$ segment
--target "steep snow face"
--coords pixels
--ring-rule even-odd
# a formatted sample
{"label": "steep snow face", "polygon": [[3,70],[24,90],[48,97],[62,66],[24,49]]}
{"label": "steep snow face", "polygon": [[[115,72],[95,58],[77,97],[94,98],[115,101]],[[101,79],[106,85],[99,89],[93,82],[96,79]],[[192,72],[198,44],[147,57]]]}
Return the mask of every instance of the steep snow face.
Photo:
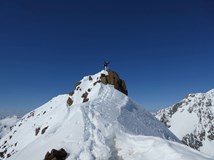
{"label": "steep snow face", "polygon": [[[181,158],[185,160],[195,159],[206,160],[212,160],[210,158],[190,149],[185,148],[183,145],[165,140],[168,139],[176,142],[180,142],[167,128],[141,106],[137,105],[124,94],[115,89],[112,85],[107,85],[97,82],[101,74],[108,74],[105,70],[92,76],[84,77],[76,87],[74,93],[67,95],[62,95],[54,98],[50,101],[37,109],[24,116],[9,133],[0,140],[0,160],[23,160],[28,159],[35,160],[44,159],[45,154],[53,148],[57,149],[64,148],[69,154],[66,160],[92,160],[96,159],[105,160],[109,159],[114,160],[123,160],[138,159],[153,160],[158,160],[167,157],[169,152],[171,155],[171,160]],[[67,103],[68,98],[72,99],[73,103],[70,107]],[[87,92],[88,99],[85,103],[83,95]],[[155,136],[153,137],[145,137],[147,136]],[[171,151],[167,151],[170,147]]]}
{"label": "steep snow face", "polygon": [[214,147],[214,114],[213,110],[214,106],[214,89],[206,93],[189,94],[186,98],[171,107],[159,111],[154,115],[162,122],[184,143],[193,148],[210,155],[214,155],[213,149]]}
{"label": "steep snow face", "polygon": [[12,130],[12,128],[16,123],[18,120],[17,116],[10,116],[12,117],[7,117],[3,119],[0,120],[0,139],[5,135],[8,133],[9,133],[10,130]]}

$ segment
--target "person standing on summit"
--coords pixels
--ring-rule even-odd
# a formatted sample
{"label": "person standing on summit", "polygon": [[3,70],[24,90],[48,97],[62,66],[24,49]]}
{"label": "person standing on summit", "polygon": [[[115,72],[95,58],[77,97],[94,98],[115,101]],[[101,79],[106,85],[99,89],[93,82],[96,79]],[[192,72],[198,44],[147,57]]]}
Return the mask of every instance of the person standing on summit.
{"label": "person standing on summit", "polygon": [[110,63],[110,61],[104,61],[103,66],[105,71],[109,70],[108,69],[108,67]]}

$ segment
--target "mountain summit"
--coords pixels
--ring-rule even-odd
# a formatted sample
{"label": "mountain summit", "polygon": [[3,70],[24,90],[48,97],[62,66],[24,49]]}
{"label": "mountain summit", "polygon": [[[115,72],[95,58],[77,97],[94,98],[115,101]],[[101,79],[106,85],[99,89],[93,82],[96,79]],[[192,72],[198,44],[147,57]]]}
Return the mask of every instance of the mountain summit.
{"label": "mountain summit", "polygon": [[169,108],[163,109],[157,112],[155,116],[169,128],[183,143],[193,148],[210,155],[214,155],[213,149],[214,147],[214,89],[206,93],[202,93],[190,94],[182,100]]}
{"label": "mountain summit", "polygon": [[[75,85],[75,90],[68,95],[61,95],[54,98],[45,104],[24,116],[13,128],[11,131],[0,140],[0,160],[43,160],[63,159],[70,160],[129,160],[133,159],[138,160],[158,160],[162,159],[169,160],[177,160],[182,158],[182,160],[211,160],[212,158],[204,155],[190,148],[179,143],[179,140],[160,122],[152,115],[141,106],[137,104],[128,97],[125,82],[120,79],[116,72],[104,70],[96,74],[85,77]],[[56,157],[61,155],[61,158]]]}

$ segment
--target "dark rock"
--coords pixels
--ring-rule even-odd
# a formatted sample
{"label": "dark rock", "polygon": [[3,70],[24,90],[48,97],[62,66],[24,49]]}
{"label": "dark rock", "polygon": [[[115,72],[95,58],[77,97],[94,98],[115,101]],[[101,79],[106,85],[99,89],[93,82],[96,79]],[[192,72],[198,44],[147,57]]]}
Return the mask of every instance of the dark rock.
{"label": "dark rock", "polygon": [[34,115],[34,111],[30,113],[29,114],[27,118],[33,117]]}
{"label": "dark rock", "polygon": [[193,107],[189,107],[188,112],[191,113],[193,112]]}
{"label": "dark rock", "polygon": [[93,80],[91,76],[89,76],[89,80],[92,81]]}
{"label": "dark rock", "polygon": [[211,99],[207,99],[206,106],[207,107],[212,106],[212,100]]}
{"label": "dark rock", "polygon": [[83,104],[84,103],[88,101],[90,100],[87,98],[88,94],[86,91],[82,96],[83,100]]}
{"label": "dark rock", "polygon": [[44,128],[43,128],[41,132],[41,134],[44,134],[45,132],[48,128],[48,126]]}
{"label": "dark rock", "polygon": [[68,154],[62,147],[60,150],[52,149],[50,154],[50,152],[48,152],[46,154],[44,160],[65,160]]}
{"label": "dark rock", "polygon": [[80,90],[81,92],[81,88],[78,86],[76,89],[77,91]]}
{"label": "dark rock", "polygon": [[88,94],[86,91],[81,97],[83,98],[87,98]]}
{"label": "dark rock", "polygon": [[4,156],[5,152],[0,152],[0,158],[4,158]]}
{"label": "dark rock", "polygon": [[209,140],[214,140],[214,135],[212,134],[207,136]]}
{"label": "dark rock", "polygon": [[170,128],[172,126],[168,123],[170,123],[168,119],[167,119],[165,114],[164,113],[160,120],[163,124],[164,122],[164,125],[168,128]]}
{"label": "dark rock", "polygon": [[195,150],[199,150],[199,148],[203,145],[201,141],[197,139],[199,138],[195,137],[197,136],[195,135],[191,133],[192,134],[186,134],[188,135],[184,136],[182,140],[183,144],[184,144],[191,147],[192,148],[197,149]]}
{"label": "dark rock", "polygon": [[176,104],[170,109],[170,114],[173,115],[176,111],[177,113],[178,108],[182,108],[181,107],[183,103],[184,102],[180,102]]}
{"label": "dark rock", "polygon": [[96,84],[101,82],[101,80],[99,80],[93,83],[95,84],[93,84],[95,87]]}
{"label": "dark rock", "polygon": [[11,157],[11,154],[8,153],[7,156],[7,158]]}
{"label": "dark rock", "polygon": [[83,101],[84,104],[86,102],[89,101],[89,98],[84,98]]}
{"label": "dark rock", "polygon": [[35,131],[35,136],[37,136],[40,130],[40,126],[39,128],[36,128]]}
{"label": "dark rock", "polygon": [[67,105],[70,106],[73,104],[73,100],[69,97],[67,101]]}
{"label": "dark rock", "polygon": [[69,93],[69,96],[73,96],[74,92],[75,91],[73,91]]}
{"label": "dark rock", "polygon": [[127,95],[128,95],[128,93],[125,82],[124,80],[120,79],[119,75],[115,72],[110,70],[108,70],[108,75],[102,74],[101,73],[100,81],[104,84],[110,84],[114,86],[114,88],[118,90]]}
{"label": "dark rock", "polygon": [[77,82],[74,86],[75,88],[81,84],[81,82]]}

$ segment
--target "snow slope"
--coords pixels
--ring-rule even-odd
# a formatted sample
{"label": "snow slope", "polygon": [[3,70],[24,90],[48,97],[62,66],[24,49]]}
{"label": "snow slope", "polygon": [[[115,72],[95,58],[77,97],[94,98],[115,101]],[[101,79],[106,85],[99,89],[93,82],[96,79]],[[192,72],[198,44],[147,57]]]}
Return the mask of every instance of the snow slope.
{"label": "snow slope", "polygon": [[214,149],[214,114],[213,110],[214,106],[214,89],[206,93],[189,94],[187,97],[178,103],[168,108],[160,110],[155,114],[156,118],[157,118],[167,126],[181,141],[189,146],[207,154],[214,156],[213,147]]}
{"label": "snow slope", "polygon": [[5,135],[8,133],[9,133],[10,130],[12,130],[12,128],[16,123],[18,120],[17,116],[10,116],[12,117],[7,117],[0,120],[0,139]]}
{"label": "snow slope", "polygon": [[[162,159],[169,160],[193,160],[209,160],[213,159],[189,148],[179,143],[178,139],[161,123],[147,111],[143,107],[138,105],[125,95],[117,90],[111,85],[105,85],[101,83],[96,83],[102,74],[109,74],[105,71],[102,71],[90,77],[88,76],[83,78],[80,83],[76,88],[73,95],[61,95],[54,98],[50,101],[42,106],[24,116],[17,124],[10,133],[5,136],[0,141],[0,153],[4,152],[1,160],[28,160],[26,159],[37,160],[44,159],[45,154],[53,148],[57,149],[64,148],[69,154],[66,160],[108,160],[106,159],[115,160],[158,160]],[[89,101],[83,103],[82,95],[86,92],[88,92]],[[69,107],[66,102],[69,96],[73,100],[73,104]]]}

